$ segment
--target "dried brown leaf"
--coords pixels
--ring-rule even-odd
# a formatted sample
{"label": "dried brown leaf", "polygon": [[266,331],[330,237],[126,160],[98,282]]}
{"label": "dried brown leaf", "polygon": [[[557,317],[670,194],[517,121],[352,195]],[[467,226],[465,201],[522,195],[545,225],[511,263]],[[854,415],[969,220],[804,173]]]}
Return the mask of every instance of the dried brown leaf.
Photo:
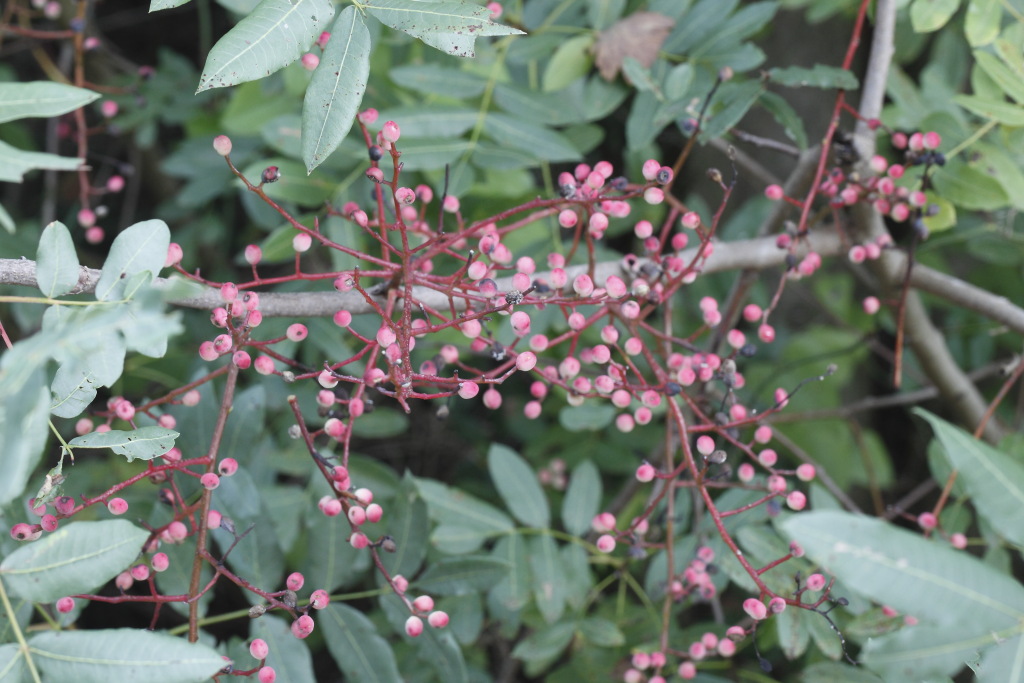
{"label": "dried brown leaf", "polygon": [[594,47],[595,61],[601,76],[608,81],[614,80],[618,74],[626,57],[632,57],[645,67],[649,68],[656,59],[662,45],[674,26],[674,20],[667,16],[653,12],[637,12],[617,22],[599,35]]}

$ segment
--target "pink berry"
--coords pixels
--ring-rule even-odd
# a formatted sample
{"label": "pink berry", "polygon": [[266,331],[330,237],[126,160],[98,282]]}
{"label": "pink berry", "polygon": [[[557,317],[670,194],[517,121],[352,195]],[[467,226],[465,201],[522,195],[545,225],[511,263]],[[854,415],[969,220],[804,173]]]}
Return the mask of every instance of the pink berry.
{"label": "pink berry", "polygon": [[75,500],[68,496],[61,496],[54,501],[54,505],[58,513],[64,516],[70,515],[73,511],[75,507]]}
{"label": "pink berry", "polygon": [[101,111],[104,117],[111,118],[117,115],[119,108],[117,103],[111,100],[106,100],[101,103]]}
{"label": "pink berry", "polygon": [[231,476],[237,472],[238,468],[238,462],[233,458],[223,458],[218,464],[218,472],[223,476]]}
{"label": "pink berry", "polygon": [[307,53],[302,56],[301,61],[302,65],[306,70],[311,71],[315,70],[320,61],[319,57],[313,53]]}
{"label": "pink berry", "polygon": [[313,632],[315,625],[314,620],[309,615],[302,615],[297,620],[292,623],[291,628],[292,633],[296,638],[303,639],[307,637]]}
{"label": "pink berry", "polygon": [[917,520],[919,525],[922,529],[929,530],[935,529],[938,525],[937,517],[932,513],[926,512],[919,515]]}
{"label": "pink berry", "polygon": [[769,200],[776,201],[782,199],[784,195],[784,191],[782,187],[776,184],[765,187],[765,195]]}
{"label": "pink berry", "polygon": [[125,179],[119,175],[113,175],[107,180],[106,187],[109,192],[116,193],[124,189],[125,185]]}
{"label": "pink berry", "polygon": [[153,570],[157,572],[164,572],[169,566],[169,558],[166,553],[160,552],[152,556],[151,563]]}
{"label": "pink berry", "polygon": [[55,531],[58,527],[59,522],[55,516],[51,514],[46,514],[41,517],[40,525],[44,531],[50,532]]}
{"label": "pink berry", "polygon": [[258,672],[258,677],[259,683],[274,683],[276,680],[276,672],[271,666],[262,666]]}
{"label": "pink berry", "polygon": [[416,598],[413,602],[413,608],[420,612],[428,612],[433,610],[434,604],[433,598],[427,595],[423,595]]}
{"label": "pink berry", "polygon": [[797,467],[796,473],[797,477],[802,481],[808,482],[813,480],[816,475],[816,470],[815,466],[808,463],[804,463]]}
{"label": "pink berry", "polygon": [[304,576],[299,572],[292,572],[286,579],[286,587],[292,591],[299,591],[304,584]]}
{"label": "pink berry", "polygon": [[310,605],[313,609],[320,610],[325,608],[330,603],[330,597],[327,591],[322,589],[318,589],[311,594],[310,599]]}
{"label": "pink berry", "polygon": [[807,500],[805,494],[799,491],[794,491],[787,495],[786,503],[792,509],[796,511],[802,510],[806,506]]}
{"label": "pink berry", "polygon": [[121,515],[128,511],[128,503],[122,498],[113,498],[107,502],[107,508],[110,513],[116,515]]}
{"label": "pink berry", "polygon": [[656,475],[656,471],[654,467],[645,461],[644,463],[639,466],[636,471],[636,479],[641,482],[644,483],[652,481]]}
{"label": "pink berry", "polygon": [[65,614],[73,610],[75,605],[74,599],[70,597],[61,597],[56,603],[56,608],[59,613]]}
{"label": "pink berry", "polygon": [[359,531],[351,535],[350,542],[353,547],[357,549],[361,549],[366,548],[369,544],[369,540],[367,536]]}
{"label": "pink berry", "polygon": [[220,483],[220,479],[218,475],[212,472],[201,475],[200,482],[205,489],[210,490],[216,489]]}
{"label": "pink berry", "polygon": [[184,523],[180,521],[174,521],[169,524],[167,528],[167,534],[169,539],[174,542],[179,542],[184,540],[188,534],[188,530]]}
{"label": "pink berry", "polygon": [[130,589],[134,583],[134,579],[128,570],[120,573],[115,579],[115,585],[120,591],[124,592]]}
{"label": "pink berry", "polygon": [[173,242],[169,244],[167,255],[165,259],[164,267],[169,267],[179,263],[183,257],[183,250],[179,244]]}
{"label": "pink berry", "polygon": [[144,581],[148,579],[150,575],[150,567],[144,564],[139,564],[134,566],[130,569],[130,573],[133,579],[137,581]]}
{"label": "pink berry", "polygon": [[371,523],[375,523],[379,522],[383,514],[383,508],[378,504],[372,503],[366,507],[366,520]]}
{"label": "pink berry", "polygon": [[406,633],[411,637],[417,637],[422,634],[424,628],[422,620],[416,616],[411,616],[406,620],[405,627]]}
{"label": "pink berry", "polygon": [[610,553],[615,549],[616,543],[615,538],[608,534],[604,534],[597,539],[596,545],[599,551],[606,553]]}
{"label": "pink berry", "polygon": [[213,143],[213,147],[218,154],[225,157],[231,153],[232,149],[232,141],[227,135],[220,135],[215,137]]}
{"label": "pink berry", "polygon": [[863,309],[868,315],[873,315],[880,310],[880,302],[877,297],[869,296],[864,299],[862,303]]}
{"label": "pink berry", "polygon": [[818,572],[807,577],[806,585],[809,591],[817,592],[823,589],[826,583],[825,577]]}
{"label": "pink berry", "polygon": [[393,121],[386,121],[381,130],[381,134],[384,139],[391,143],[397,142],[400,137],[400,129],[397,123]]}
{"label": "pink berry", "polygon": [[250,653],[253,658],[259,660],[265,660],[269,653],[269,645],[262,639],[257,638],[250,643],[249,650]]}
{"label": "pink berry", "polygon": [[433,611],[428,617],[428,623],[434,628],[444,628],[449,622],[449,615],[443,611]]}
{"label": "pink berry", "polygon": [[252,362],[250,354],[242,350],[237,350],[232,355],[232,363],[242,370],[247,369],[251,366]]}
{"label": "pink berry", "polygon": [[744,611],[753,619],[757,621],[765,619],[768,611],[765,605],[759,600],[755,598],[749,598],[744,601],[743,606]]}
{"label": "pink berry", "polygon": [[967,537],[962,533],[955,533],[950,536],[950,542],[953,547],[959,549],[963,549],[967,547],[968,541]]}

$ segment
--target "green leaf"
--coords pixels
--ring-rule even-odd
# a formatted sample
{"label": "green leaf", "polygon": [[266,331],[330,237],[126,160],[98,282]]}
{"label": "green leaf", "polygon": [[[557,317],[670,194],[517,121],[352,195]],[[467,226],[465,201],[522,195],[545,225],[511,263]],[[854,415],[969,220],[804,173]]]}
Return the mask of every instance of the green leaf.
{"label": "green leaf", "polygon": [[[882,637],[873,638],[866,643],[858,660],[868,668],[878,673],[884,681],[901,680],[947,680],[963,668],[965,661],[976,661],[981,649],[995,642],[994,633],[985,633],[969,637],[960,629],[948,624],[938,627],[919,624]],[[1002,683],[1002,679],[992,679],[992,683]],[[979,677],[977,681],[986,680]]]}
{"label": "green leaf", "polygon": [[109,448],[116,453],[126,456],[129,462],[135,459],[149,460],[162,455],[172,448],[175,440],[180,435],[176,431],[157,426],[148,426],[131,431],[111,430],[104,432],[95,432],[77,437],[68,442],[73,448]]}
{"label": "green leaf", "polygon": [[84,163],[82,158],[66,157],[53,154],[23,151],[4,142],[0,141],[0,182],[22,182],[24,174],[28,171],[42,169],[71,171],[76,170]]}
{"label": "green leaf", "polygon": [[149,11],[151,13],[157,11],[174,8],[187,4],[191,0],[151,0]]}
{"label": "green leaf", "polygon": [[598,31],[603,31],[620,18],[625,8],[626,0],[590,0],[586,4],[588,20],[592,28]]}
{"label": "green leaf", "polygon": [[398,494],[392,504],[388,506],[386,518],[387,532],[395,541],[398,549],[393,553],[385,554],[382,559],[384,565],[392,575],[414,576],[421,566],[426,555],[429,524],[426,504],[420,496],[412,478],[407,474],[402,481]]}
{"label": "green leaf", "polygon": [[664,86],[664,91],[665,97],[669,100],[681,100],[687,95],[695,79],[695,72],[692,65],[687,62],[673,67],[668,73],[665,79]]}
{"label": "green leaf", "polygon": [[66,363],[58,369],[50,388],[52,396],[51,413],[57,417],[68,418],[74,417],[80,414],[91,404],[97,393],[97,388],[100,384],[88,369],[72,363]]}
{"label": "green leaf", "polygon": [[1015,458],[999,451],[956,426],[921,408],[915,408],[913,412],[929,422],[951,466],[959,472],[959,477],[979,514],[1006,539],[1018,545],[1024,545],[1024,466]]}
{"label": "green leaf", "polygon": [[14,233],[16,227],[14,222],[7,210],[0,203],[0,225],[7,233],[12,234]]}
{"label": "green leaf", "polygon": [[910,10],[910,18],[914,31],[920,33],[933,32],[942,28],[952,17],[960,5],[960,0],[913,0]]}
{"label": "green leaf", "polygon": [[[0,452],[3,464],[3,474],[0,478],[0,505],[5,505],[23,494],[32,472],[38,463],[49,435],[48,427],[50,404],[50,395],[45,385],[42,373],[39,369],[30,367],[25,376],[25,387],[14,387],[15,382],[4,379],[0,384],[5,387],[6,399],[0,407]],[[8,351],[4,358],[19,359],[24,344],[30,344],[34,340],[30,339],[14,345],[14,350]],[[0,370],[0,378],[5,374]]]}
{"label": "green leaf", "polygon": [[[700,134],[702,142],[713,139],[723,135],[740,121],[757,101],[764,91],[763,85],[755,80],[742,83],[738,83],[733,87],[723,87],[719,108],[705,125]],[[732,82],[725,85],[732,86]]]}
{"label": "green leaf", "polygon": [[789,102],[774,92],[763,92],[759,104],[766,109],[783,129],[784,133],[802,149],[806,149],[808,143],[803,121]]}
{"label": "green leaf", "polygon": [[528,526],[539,528],[546,528],[550,526],[550,511],[547,499],[540,485],[536,473],[528,463],[512,449],[500,444],[492,443],[488,453],[488,467],[491,479],[509,510],[519,521]]}
{"label": "green leaf", "polygon": [[664,98],[658,85],[652,77],[650,69],[644,66],[637,60],[631,56],[626,56],[623,60],[622,69],[624,77],[640,92],[648,91],[652,92],[660,99]]}
{"label": "green leaf", "polygon": [[344,9],[331,27],[331,37],[314,72],[304,98],[302,124],[302,157],[309,173],[332,153],[349,132],[365,92],[369,74],[370,36],[361,16],[353,5]]}
{"label": "green leaf", "polygon": [[566,600],[566,589],[558,547],[554,539],[549,534],[527,539],[530,566],[533,574],[533,592],[536,605],[548,623],[556,622],[564,612]]}
{"label": "green leaf", "polygon": [[391,683],[402,680],[397,667],[394,653],[387,641],[378,634],[372,622],[360,612],[344,604],[333,603],[319,613],[317,628],[323,631],[328,648],[337,665],[349,680],[365,683]]}
{"label": "green leaf", "polygon": [[1003,11],[999,0],[970,0],[967,8],[965,22],[965,34],[969,44],[973,47],[979,47],[989,44],[998,37]]}
{"label": "green leaf", "polygon": [[518,612],[529,602],[531,591],[531,574],[528,559],[528,551],[525,539],[516,533],[499,539],[492,553],[492,558],[504,563],[510,568],[506,576],[494,584],[488,596],[509,611]]}
{"label": "green leaf", "polygon": [[[418,65],[403,65],[391,69],[389,75],[394,84],[431,96],[441,95],[458,99],[465,99],[475,97],[483,93],[487,86],[487,80],[477,74],[459,69],[446,67],[435,64],[420,64]],[[404,119],[401,123],[403,136],[406,134]]]}
{"label": "green leaf", "polygon": [[954,160],[942,168],[937,170],[933,177],[934,188],[938,194],[962,208],[982,210],[992,210],[1005,207],[1009,201],[1009,197],[999,182],[986,173],[966,164]]}
{"label": "green leaf", "polygon": [[477,530],[492,536],[501,536],[514,530],[513,522],[504,512],[493,506],[477,499],[456,488],[447,486],[437,481],[417,478],[416,483],[420,494],[427,503],[431,518],[440,523]]}
{"label": "green leaf", "polygon": [[546,66],[541,82],[543,91],[550,92],[561,90],[590,71],[593,63],[593,57],[590,50],[594,42],[594,35],[584,34],[566,40],[560,44]]}
{"label": "green leaf", "polygon": [[556,132],[524,120],[497,113],[490,113],[487,117],[484,132],[498,144],[526,152],[538,160],[553,161],[565,161],[577,159],[580,154],[565,137]]}
{"label": "green leaf", "polygon": [[807,556],[817,562],[849,588],[879,603],[889,605],[899,611],[949,628],[955,625],[964,639],[1015,625],[1024,615],[1024,588],[1013,579],[972,556],[880,520],[837,511],[798,513],[781,524],[782,530],[805,549]]}
{"label": "green leaf", "polygon": [[836,662],[829,662],[825,661],[812,664],[804,669],[800,678],[801,683],[834,683],[839,680],[845,683],[883,683],[882,679],[860,667],[856,667]]}
{"label": "green leaf", "polygon": [[599,511],[602,493],[602,484],[597,467],[589,460],[585,460],[573,469],[562,507],[562,520],[566,530],[575,535],[582,536],[590,530],[592,520]]}
{"label": "green leaf", "polygon": [[141,272],[147,272],[155,277],[164,266],[170,241],[170,232],[166,223],[158,218],[133,224],[115,237],[103,266],[102,273],[96,286],[95,293],[97,300],[104,301],[118,300],[124,296],[126,280]]}
{"label": "green leaf", "polygon": [[555,658],[568,646],[574,635],[576,626],[575,622],[567,621],[558,623],[536,631],[519,642],[511,653],[513,657],[527,661],[547,661]]}
{"label": "green leaf", "polygon": [[0,565],[0,580],[4,581],[10,593],[19,597],[37,602],[52,602],[63,596],[90,592],[123,571],[139,555],[142,545],[148,537],[148,531],[125,520],[108,520],[96,522],[72,522],[61,526],[38,541],[20,547],[8,555]]}
{"label": "green leaf", "polygon": [[210,51],[196,93],[213,88],[230,86],[268,76],[298,59],[320,35],[334,14],[333,4],[328,0],[263,0],[256,8],[218,41]]}
{"label": "green leaf", "polygon": [[42,232],[37,250],[37,280],[38,286],[43,295],[52,298],[61,296],[72,290],[78,284],[80,266],[71,235],[66,226],[57,220],[46,226]]}
{"label": "green leaf", "polygon": [[83,107],[99,98],[99,94],[85,89],[50,81],[36,81],[24,83],[0,83],[0,124],[22,118],[39,118],[57,116]]}
{"label": "green leaf", "polygon": [[34,635],[29,641],[32,656],[46,681],[75,681],[79,683],[107,683],[112,680],[131,681],[135,683],[191,683],[208,679],[227,664],[219,653],[203,643],[193,643],[166,634],[137,629],[122,629],[50,631]]}
{"label": "green leaf", "polygon": [[488,556],[467,556],[463,557],[444,558],[432,563],[420,577],[415,581],[415,585],[423,592],[442,595],[456,595],[487,590],[505,578],[510,573],[510,566],[507,562]]}
{"label": "green leaf", "polygon": [[591,402],[587,402],[580,406],[565,406],[559,410],[559,422],[563,428],[572,432],[599,431],[611,424],[615,417],[617,411],[613,406]]}
{"label": "green leaf", "polygon": [[954,95],[953,101],[963,107],[980,116],[994,120],[1005,125],[1017,127],[1024,126],[1024,105],[1007,102],[1003,100],[995,100],[975,95],[961,95]]}
{"label": "green leaf", "polygon": [[[29,680],[28,673],[22,653],[20,645],[13,643],[8,643],[0,646],[0,680],[4,683],[22,683]],[[6,639],[11,639],[9,635]]]}
{"label": "green leaf", "polygon": [[373,5],[366,5],[366,10],[387,26],[404,32],[439,50],[455,56],[473,57],[476,37],[523,34],[520,30],[499,24],[490,20],[490,11],[483,7],[455,2],[432,2],[424,0],[374,0]]}
{"label": "green leaf", "polygon": [[800,67],[772,68],[768,72],[771,82],[784,86],[795,87],[812,87],[830,89],[855,90],[859,87],[859,82],[856,76],[848,70],[822,64],[819,64],[810,69]]}
{"label": "green leaf", "polygon": [[579,623],[579,631],[585,640],[598,647],[618,647],[625,644],[625,636],[613,622],[601,617],[588,617]]}
{"label": "green leaf", "polygon": [[981,67],[999,86],[1006,94],[1019,103],[1024,104],[1024,83],[1021,79],[1019,74],[1004,61],[994,55],[981,50],[976,50],[972,53],[976,61]]}

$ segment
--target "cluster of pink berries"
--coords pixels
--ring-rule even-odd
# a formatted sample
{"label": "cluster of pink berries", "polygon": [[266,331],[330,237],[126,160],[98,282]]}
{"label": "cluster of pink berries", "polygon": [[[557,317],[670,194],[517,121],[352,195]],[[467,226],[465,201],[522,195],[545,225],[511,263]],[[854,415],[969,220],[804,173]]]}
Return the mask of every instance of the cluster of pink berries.
{"label": "cluster of pink berries", "polygon": [[[407,619],[404,627],[407,635],[414,638],[422,634],[424,627],[424,616],[431,627],[439,629],[446,627],[450,619],[446,612],[434,609],[435,605],[432,597],[428,595],[421,595],[410,602],[412,613]],[[408,581],[402,575],[397,575],[391,578],[391,584],[396,593],[403,598],[408,588]]]}

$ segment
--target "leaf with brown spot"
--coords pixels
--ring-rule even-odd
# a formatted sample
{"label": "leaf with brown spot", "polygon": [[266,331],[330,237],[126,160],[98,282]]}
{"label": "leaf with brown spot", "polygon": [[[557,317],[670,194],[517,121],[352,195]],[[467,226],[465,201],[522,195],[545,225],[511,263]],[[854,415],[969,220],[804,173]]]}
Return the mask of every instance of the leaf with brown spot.
{"label": "leaf with brown spot", "polygon": [[653,12],[637,12],[617,22],[599,35],[594,47],[595,61],[601,76],[608,81],[614,80],[618,74],[626,57],[632,57],[645,67],[650,68],[656,59],[661,47],[674,26],[674,20],[667,16]]}

